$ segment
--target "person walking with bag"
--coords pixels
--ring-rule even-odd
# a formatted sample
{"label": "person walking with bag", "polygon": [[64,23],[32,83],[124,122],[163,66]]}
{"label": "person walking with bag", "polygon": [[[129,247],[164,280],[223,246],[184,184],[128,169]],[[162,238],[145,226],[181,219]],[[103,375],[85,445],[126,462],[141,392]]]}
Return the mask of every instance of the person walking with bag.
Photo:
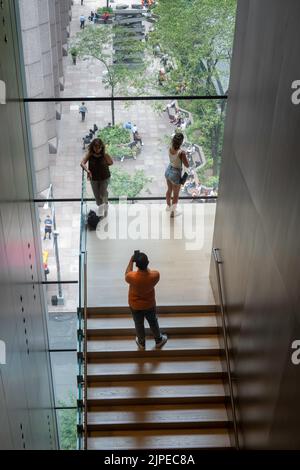
{"label": "person walking with bag", "polygon": [[108,186],[111,174],[109,168],[113,163],[112,157],[106,153],[104,144],[102,140],[96,137],[89,146],[88,152],[81,162],[81,167],[87,172],[89,181],[90,180],[94,196],[98,207],[97,211],[99,217],[106,217],[108,210]]}
{"label": "person walking with bag", "polygon": [[167,210],[170,211],[170,215],[172,218],[180,214],[177,208],[178,201],[181,184],[184,184],[182,173],[182,169],[183,165],[188,168],[189,164],[186,154],[182,149],[181,151],[181,146],[184,140],[184,135],[181,133],[176,133],[172,139],[171,146],[169,149],[169,158],[170,162],[167,168],[165,173],[165,177],[167,182],[167,190],[166,194]]}

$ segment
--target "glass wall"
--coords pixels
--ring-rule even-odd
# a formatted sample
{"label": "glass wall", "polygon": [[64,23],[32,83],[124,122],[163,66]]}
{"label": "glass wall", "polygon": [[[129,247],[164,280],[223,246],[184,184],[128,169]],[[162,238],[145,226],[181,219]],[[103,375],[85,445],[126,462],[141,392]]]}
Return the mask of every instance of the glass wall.
{"label": "glass wall", "polygon": [[[39,209],[41,228],[41,234],[44,235],[44,222],[48,215],[55,217],[59,237],[64,238],[74,232],[78,233],[79,223],[79,209],[78,200],[81,196],[82,173],[80,163],[88,151],[89,145],[95,137],[101,138],[106,146],[106,152],[113,158],[114,164],[111,169],[111,179],[108,192],[110,197],[164,197],[166,190],[165,171],[169,161],[168,151],[173,136],[178,133],[185,135],[182,149],[186,152],[189,163],[189,182],[181,191],[181,196],[196,195],[208,195],[213,190],[217,191],[222,148],[226,101],[219,99],[212,100],[207,98],[181,99],[174,98],[131,101],[115,100],[114,105],[115,125],[112,125],[112,117],[110,103],[92,100],[85,101],[87,111],[83,122],[80,111],[82,105],[80,101],[67,101],[62,104],[63,114],[59,123],[60,133],[59,143],[56,154],[47,155],[47,149],[35,147],[39,155],[36,166],[41,159],[45,167],[37,170],[36,177],[40,188],[47,173],[49,177],[51,186],[40,192],[39,198],[62,199],[66,202],[52,202],[40,204]],[[88,184],[87,197],[94,197]],[[35,110],[45,104],[35,103]],[[75,251],[77,239],[73,237],[73,246]],[[66,201],[71,198],[78,199],[73,203]],[[29,107],[29,116],[31,120],[32,112]]]}
{"label": "glass wall", "polygon": [[[140,243],[155,254],[151,257],[166,278],[181,285],[183,290],[176,301],[186,304],[193,301],[198,282],[206,282],[213,229],[215,202],[217,196],[236,5],[236,0],[190,0],[154,1],[146,7],[135,1],[136,8],[118,0],[114,2],[107,18],[102,17],[106,0],[91,0],[81,5],[80,1],[47,2],[42,13],[38,0],[32,1],[31,24],[26,21],[26,2],[20,0],[20,37],[23,42],[26,100],[28,104],[28,126],[32,148],[32,166],[36,189],[35,193],[40,230],[46,302],[48,306],[48,324],[55,393],[62,448],[75,448],[76,442],[77,354],[77,307],[82,305],[82,255],[79,263],[86,222],[86,209],[96,209],[91,185],[82,174],[80,163],[88,151],[88,146],[95,137],[102,138],[113,161],[108,192],[113,205],[119,197],[129,199],[146,198],[142,224],[144,228],[150,212],[149,205],[156,198],[154,213],[162,215],[166,190],[165,170],[169,162],[168,152],[172,138],[177,132],[184,135],[183,149],[188,159],[187,179],[180,191],[180,198],[190,198],[181,202],[194,208],[186,211],[186,226],[197,235],[197,255],[186,247],[191,244],[190,233],[178,238],[179,222],[170,228],[174,238],[158,250],[155,246],[170,226],[170,220],[163,216],[162,230],[151,246]],[[137,246],[138,234],[121,241],[117,238],[101,240],[101,228],[88,233],[89,265],[90,305],[101,306],[126,304],[126,294],[121,277],[126,259]],[[185,261],[187,286],[173,276],[172,260],[174,256]],[[169,285],[165,283],[160,301],[171,304]],[[115,210],[117,223],[121,226],[120,218],[121,208]],[[113,216],[110,210],[109,225],[114,225]],[[85,18],[84,25],[79,19],[83,14]],[[107,274],[104,282],[101,270]],[[141,201],[134,206],[138,211]],[[89,200],[86,206],[82,198]]]}

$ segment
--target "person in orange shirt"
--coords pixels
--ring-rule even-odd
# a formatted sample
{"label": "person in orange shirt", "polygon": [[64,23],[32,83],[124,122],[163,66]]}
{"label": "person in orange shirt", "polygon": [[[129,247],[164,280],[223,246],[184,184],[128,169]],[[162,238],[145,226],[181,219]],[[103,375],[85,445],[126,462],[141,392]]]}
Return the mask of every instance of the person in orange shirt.
{"label": "person in orange shirt", "polygon": [[[155,339],[156,348],[161,348],[167,341],[167,335],[161,334],[157,318],[156,311],[155,286],[159,281],[160,275],[158,271],[148,269],[149,260],[146,254],[137,251],[131,258],[127,267],[125,274],[125,279],[129,286],[128,302],[130,307],[135,325],[136,333],[136,343],[141,350],[145,350],[145,334],[144,319],[146,318]],[[139,270],[135,271],[133,269],[134,262]]]}

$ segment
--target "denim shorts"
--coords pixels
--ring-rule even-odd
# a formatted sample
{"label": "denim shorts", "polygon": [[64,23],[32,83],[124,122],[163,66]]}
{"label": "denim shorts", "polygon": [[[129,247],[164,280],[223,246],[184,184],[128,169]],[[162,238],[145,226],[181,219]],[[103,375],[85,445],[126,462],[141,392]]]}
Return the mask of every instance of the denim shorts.
{"label": "denim shorts", "polygon": [[167,180],[174,184],[179,185],[181,184],[181,169],[176,168],[169,164],[165,172],[165,176]]}

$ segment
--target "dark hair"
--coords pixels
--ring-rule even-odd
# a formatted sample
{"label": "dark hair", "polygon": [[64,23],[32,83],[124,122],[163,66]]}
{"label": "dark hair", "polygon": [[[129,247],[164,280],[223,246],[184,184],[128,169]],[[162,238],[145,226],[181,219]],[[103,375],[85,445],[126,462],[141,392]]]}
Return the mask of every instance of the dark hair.
{"label": "dark hair", "polygon": [[136,263],[137,267],[141,270],[146,271],[148,266],[149,262],[147,255],[143,253],[139,253],[138,257],[137,258]]}
{"label": "dark hair", "polygon": [[100,153],[102,157],[103,156],[105,155],[105,145],[103,141],[100,138],[96,138],[92,140],[93,141],[89,144],[88,151],[88,155],[90,156],[92,155],[94,150],[94,146],[95,144],[99,144],[101,147]]}
{"label": "dark hair", "polygon": [[179,149],[182,144],[184,140],[184,135],[181,133],[176,133],[173,138],[172,141],[172,146],[174,149],[175,150],[179,150]]}

